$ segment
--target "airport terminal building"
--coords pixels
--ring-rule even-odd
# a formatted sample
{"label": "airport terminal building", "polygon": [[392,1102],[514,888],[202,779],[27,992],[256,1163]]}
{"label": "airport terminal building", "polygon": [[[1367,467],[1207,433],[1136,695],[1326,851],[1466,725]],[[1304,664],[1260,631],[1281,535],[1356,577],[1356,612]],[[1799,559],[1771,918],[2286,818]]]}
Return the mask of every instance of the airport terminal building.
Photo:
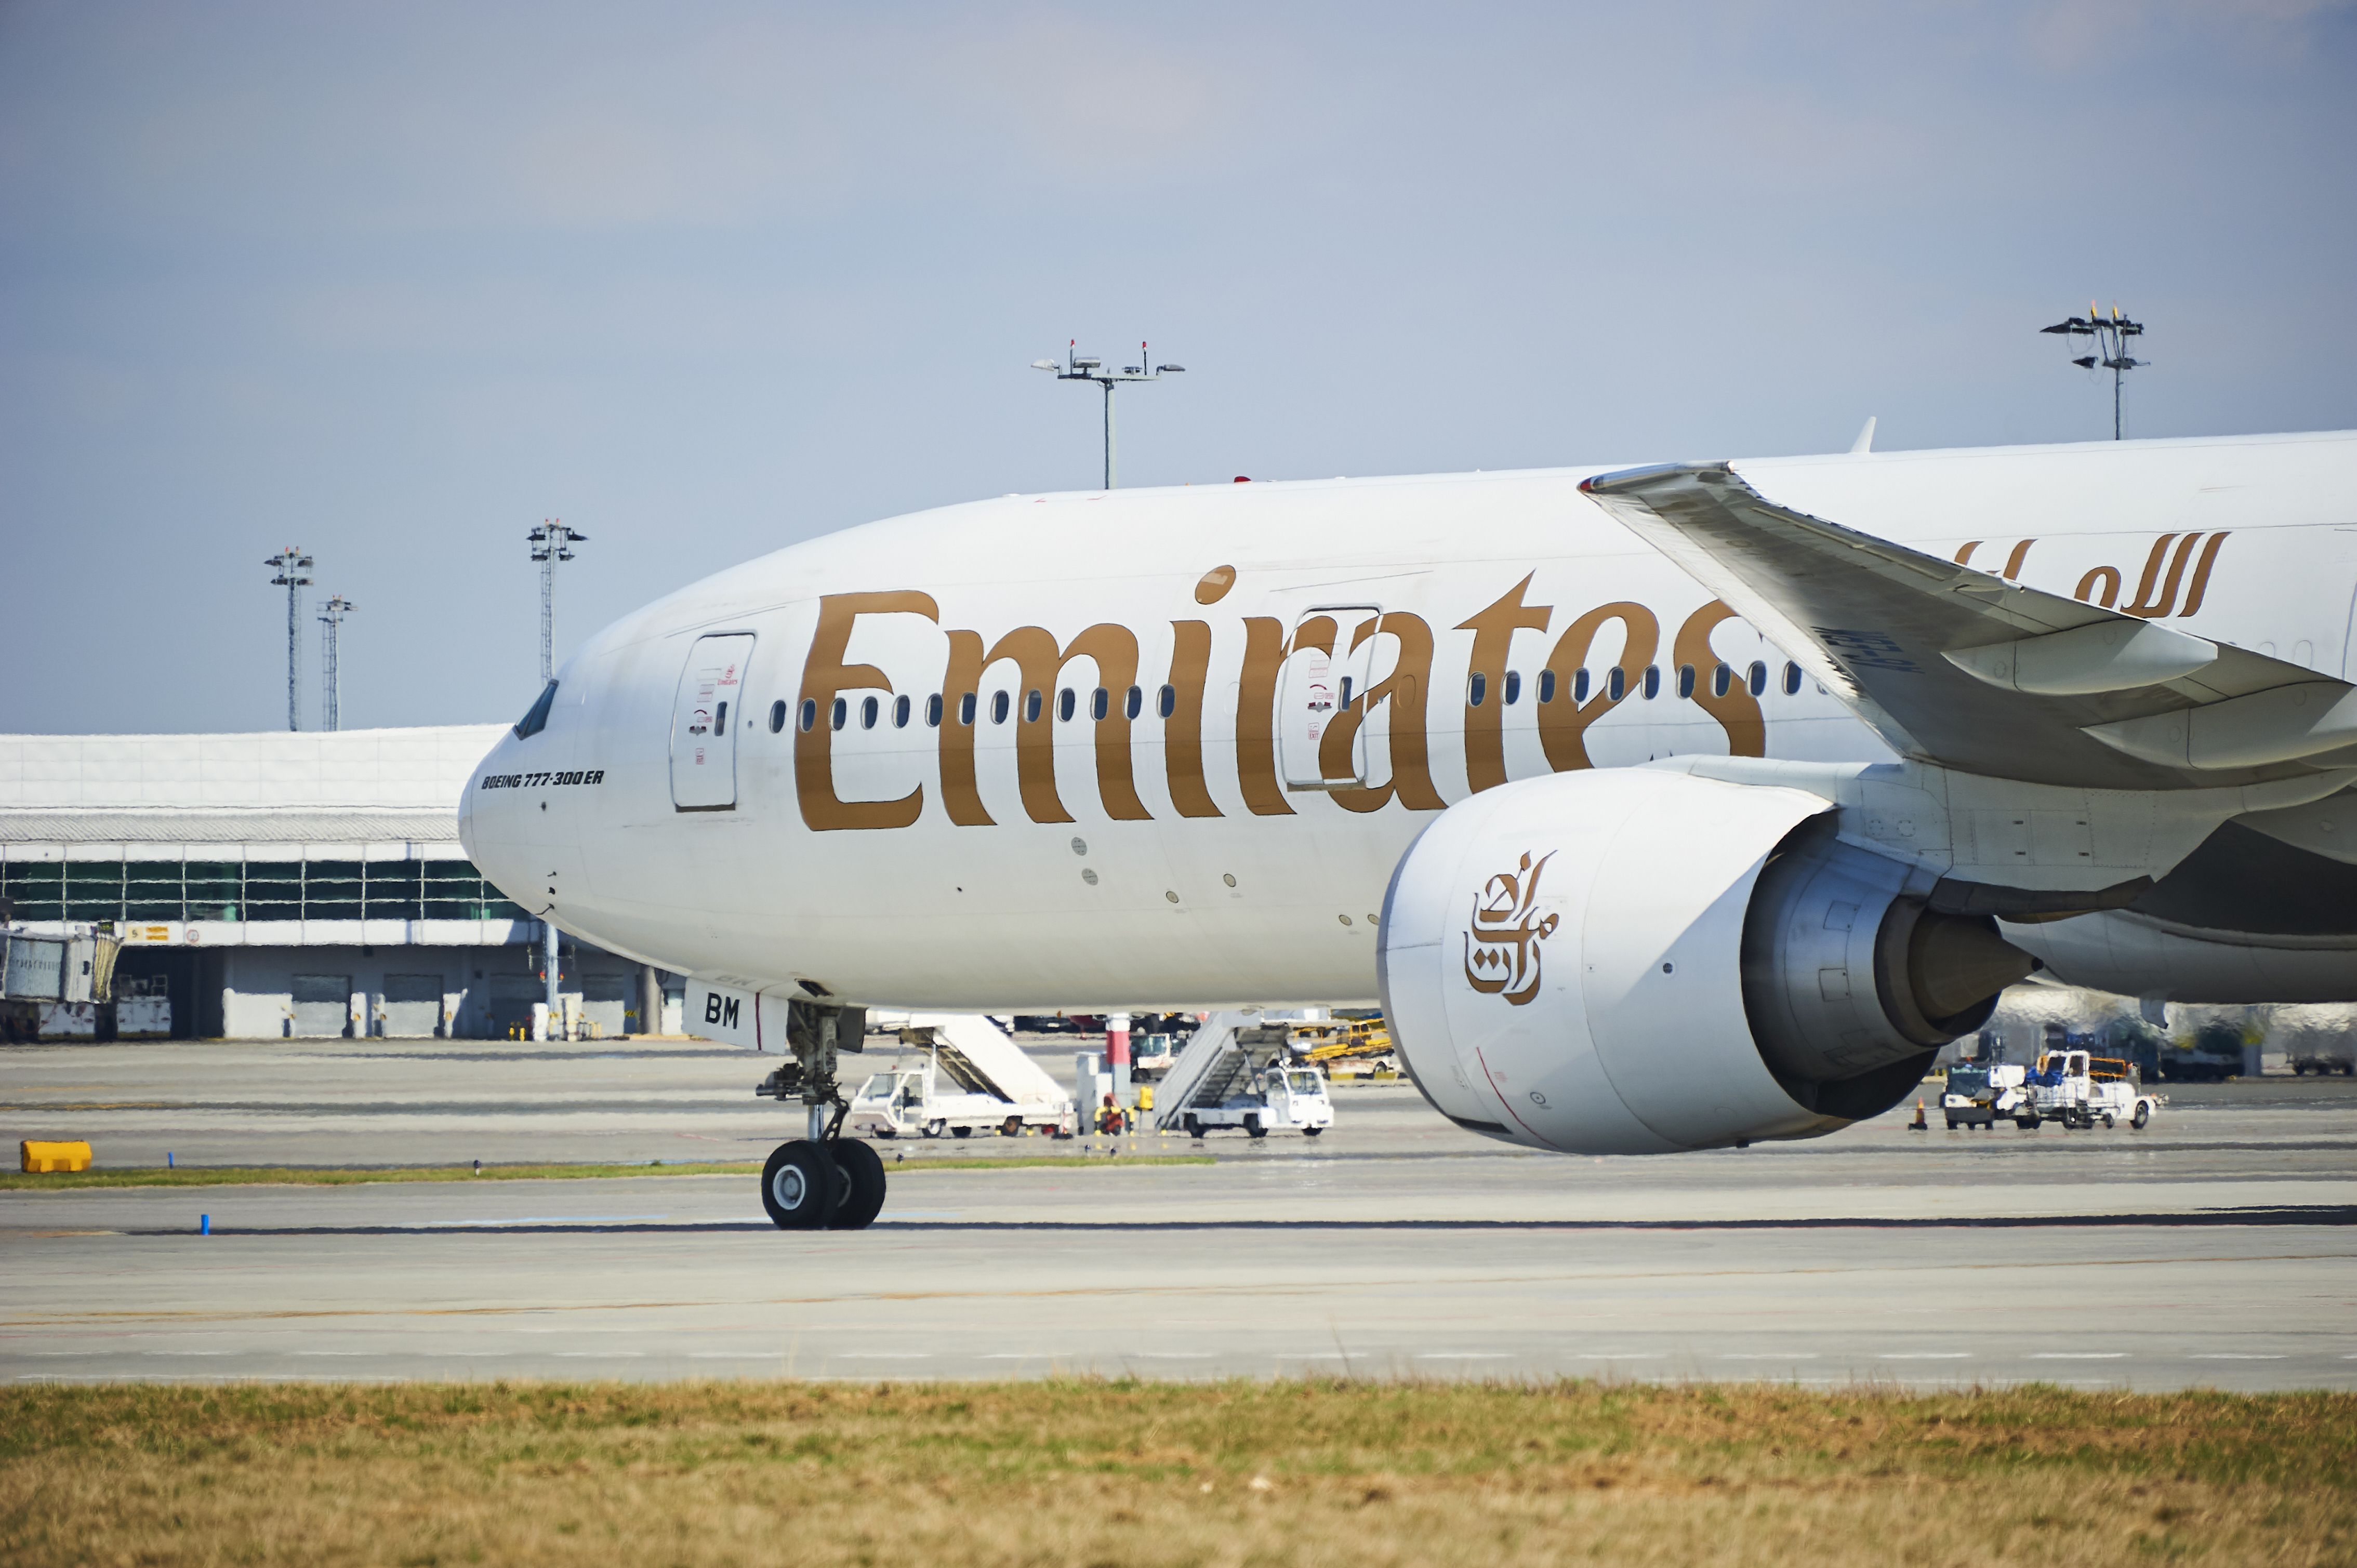
{"label": "airport terminal building", "polygon": [[[458,843],[457,806],[472,771],[502,725],[183,736],[0,736],[0,913],[35,933],[110,925],[123,941],[115,992],[168,996],[175,1036],[507,1037],[544,997],[541,922],[487,884]],[[604,1036],[678,1030],[679,979],[565,939],[559,991],[576,1032]]]}

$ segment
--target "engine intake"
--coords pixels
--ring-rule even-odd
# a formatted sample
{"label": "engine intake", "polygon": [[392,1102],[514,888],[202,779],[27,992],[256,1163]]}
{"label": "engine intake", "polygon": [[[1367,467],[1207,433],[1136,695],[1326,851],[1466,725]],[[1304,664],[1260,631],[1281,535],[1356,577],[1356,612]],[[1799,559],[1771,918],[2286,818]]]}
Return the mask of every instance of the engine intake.
{"label": "engine intake", "polygon": [[1548,776],[1490,789],[1442,812],[1400,861],[1387,895],[1380,948],[1381,990],[1404,1060],[1426,1098],[1461,1124],[1516,1142],[1586,1154],[1659,1152],[1821,1134],[1886,1109],[1914,1087],[1940,1045],[1984,1023],[2002,989],[2033,967],[1988,918],[1931,910],[1912,868],[1837,840],[1831,804],[1804,792],[1638,768]]}

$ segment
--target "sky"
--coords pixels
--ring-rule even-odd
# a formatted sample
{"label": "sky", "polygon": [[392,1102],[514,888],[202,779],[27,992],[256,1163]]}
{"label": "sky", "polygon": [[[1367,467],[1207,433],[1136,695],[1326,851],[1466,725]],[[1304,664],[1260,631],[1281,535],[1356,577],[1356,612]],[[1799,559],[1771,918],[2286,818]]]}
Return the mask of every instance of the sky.
{"label": "sky", "polygon": [[303,607],[303,728],[319,725],[317,599],[342,593],[344,727],[511,720],[536,690],[538,587],[525,533],[554,517],[590,536],[560,584],[558,649],[679,585],[789,543],[868,520],[979,497],[1099,483],[1099,394],[1027,368],[1073,340],[1115,364],[1141,338],[1188,371],[1122,396],[1121,479],[1127,486],[1843,450],[1871,414],[1882,449],[2107,437],[2111,391],[2038,328],[2100,300],[2149,325],[2126,400],[2132,437],[2357,427],[2357,5],[2342,0],[1890,0],[1826,4],[1060,5],[170,3],[0,0],[0,732],[268,730],[285,724],[285,601],[264,559],[291,542],[318,563]]}

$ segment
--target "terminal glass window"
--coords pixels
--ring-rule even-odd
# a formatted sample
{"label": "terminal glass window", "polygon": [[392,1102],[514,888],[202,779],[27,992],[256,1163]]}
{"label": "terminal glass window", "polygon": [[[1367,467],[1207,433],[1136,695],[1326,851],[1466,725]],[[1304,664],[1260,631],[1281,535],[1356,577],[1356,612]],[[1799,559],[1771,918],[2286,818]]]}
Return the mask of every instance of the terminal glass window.
{"label": "terminal glass window", "polygon": [[405,860],[369,862],[364,866],[363,903],[364,918],[371,919],[422,919],[422,862]]}
{"label": "terminal glass window", "polygon": [[304,866],[304,918],[317,920],[347,920],[362,918],[363,897],[363,863],[356,862],[307,862]]}
{"label": "terminal glass window", "polygon": [[126,863],[124,918],[131,921],[167,921],[181,919],[184,904],[183,866],[180,862],[151,861]]}
{"label": "terminal glass window", "polygon": [[187,919],[232,921],[242,918],[242,865],[237,862],[190,862],[184,866],[184,914],[180,917]]}
{"label": "terminal glass window", "polygon": [[246,901],[244,918],[250,921],[287,921],[302,919],[303,866],[300,862],[248,863],[244,869]]}
{"label": "terminal glass window", "polygon": [[63,919],[64,868],[60,863],[18,863],[0,866],[0,898],[5,898],[13,908],[16,919],[47,921]]}
{"label": "terminal glass window", "polygon": [[90,922],[308,920],[524,919],[527,911],[501,897],[467,860],[231,862],[227,861],[0,862],[0,893],[18,920]]}
{"label": "terminal glass window", "polygon": [[122,918],[123,864],[119,863],[67,863],[65,869],[65,919],[78,921],[116,920]]}

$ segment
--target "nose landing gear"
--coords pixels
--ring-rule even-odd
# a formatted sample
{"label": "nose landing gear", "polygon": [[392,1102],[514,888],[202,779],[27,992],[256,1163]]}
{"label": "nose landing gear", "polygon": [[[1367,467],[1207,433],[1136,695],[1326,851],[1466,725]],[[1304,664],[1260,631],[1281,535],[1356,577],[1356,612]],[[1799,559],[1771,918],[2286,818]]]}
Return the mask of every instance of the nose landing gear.
{"label": "nose landing gear", "polygon": [[756,1093],[783,1101],[799,1098],[807,1108],[810,1136],[780,1144],[766,1161],[761,1179],[763,1207],[779,1229],[864,1229],[877,1218],[886,1198],[887,1178],[880,1157],[866,1144],[839,1136],[847,1106],[835,1079],[837,1049],[859,1049],[864,1029],[864,1009],[819,1005],[796,1001],[790,1007],[788,1036],[796,1059],[770,1075]]}

